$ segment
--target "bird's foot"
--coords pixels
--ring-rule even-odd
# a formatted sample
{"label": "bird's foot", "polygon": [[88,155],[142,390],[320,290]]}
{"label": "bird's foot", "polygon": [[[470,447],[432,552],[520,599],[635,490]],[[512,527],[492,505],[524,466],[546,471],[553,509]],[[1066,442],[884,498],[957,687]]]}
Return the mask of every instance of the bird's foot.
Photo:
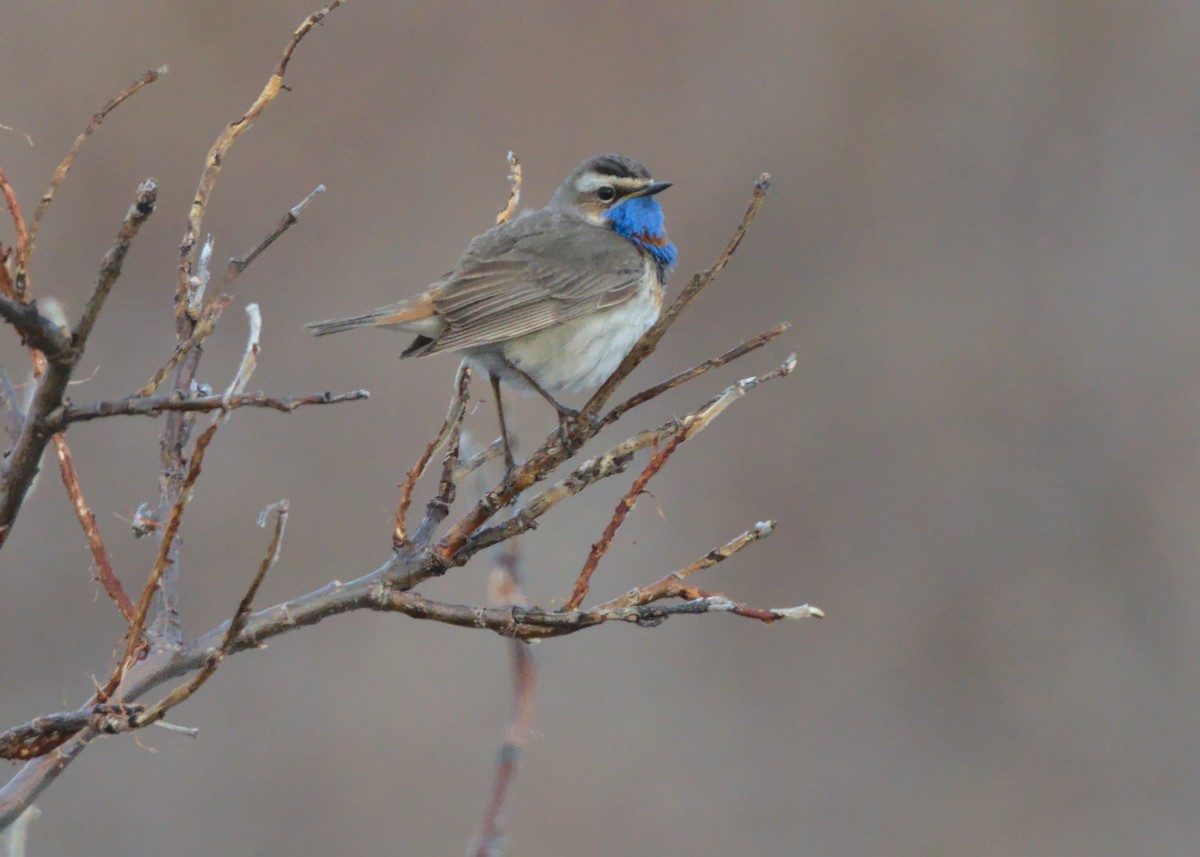
{"label": "bird's foot", "polygon": [[585,417],[579,410],[561,407],[559,411],[559,418],[558,437],[565,451],[573,457],[582,447],[583,440],[575,437],[582,429],[588,429],[592,435],[599,429],[599,419],[594,416]]}

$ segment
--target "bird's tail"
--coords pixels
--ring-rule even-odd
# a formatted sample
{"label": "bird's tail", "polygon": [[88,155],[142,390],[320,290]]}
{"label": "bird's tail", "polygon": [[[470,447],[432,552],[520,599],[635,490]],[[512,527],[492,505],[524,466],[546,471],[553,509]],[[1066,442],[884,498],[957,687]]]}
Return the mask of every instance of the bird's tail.
{"label": "bird's tail", "polygon": [[315,335],[320,336],[357,328],[374,327],[396,328],[420,334],[436,332],[441,325],[441,321],[435,314],[432,293],[426,293],[413,300],[388,305],[360,315],[319,321],[305,324]]}

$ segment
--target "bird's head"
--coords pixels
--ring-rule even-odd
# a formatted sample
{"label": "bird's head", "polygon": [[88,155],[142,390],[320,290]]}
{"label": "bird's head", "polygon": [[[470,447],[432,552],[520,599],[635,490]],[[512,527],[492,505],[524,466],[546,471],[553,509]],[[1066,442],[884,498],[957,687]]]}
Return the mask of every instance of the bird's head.
{"label": "bird's head", "polygon": [[612,228],[624,237],[654,254],[661,264],[671,267],[675,260],[675,249],[666,236],[661,207],[654,196],[672,185],[668,182],[656,182],[643,165],[623,155],[609,154],[588,159],[579,165],[558,188],[550,204],[552,208],[571,211],[596,225]]}

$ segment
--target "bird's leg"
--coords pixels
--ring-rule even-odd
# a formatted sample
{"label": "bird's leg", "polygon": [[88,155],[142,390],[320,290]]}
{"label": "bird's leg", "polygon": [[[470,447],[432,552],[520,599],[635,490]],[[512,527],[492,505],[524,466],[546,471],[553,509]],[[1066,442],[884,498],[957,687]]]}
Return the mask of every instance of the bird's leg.
{"label": "bird's leg", "polygon": [[515,365],[511,361],[505,360],[505,364],[509,370],[521,378],[556,410],[559,422],[559,438],[567,452],[573,455],[578,450],[572,446],[569,437],[571,424],[578,416],[579,412],[560,403],[527,373]]}
{"label": "bird's leg", "polygon": [[515,460],[512,452],[501,399],[500,378],[494,374],[490,374],[490,380],[496,404],[501,435],[502,446],[505,460],[506,469],[505,478],[509,478],[515,468]]}

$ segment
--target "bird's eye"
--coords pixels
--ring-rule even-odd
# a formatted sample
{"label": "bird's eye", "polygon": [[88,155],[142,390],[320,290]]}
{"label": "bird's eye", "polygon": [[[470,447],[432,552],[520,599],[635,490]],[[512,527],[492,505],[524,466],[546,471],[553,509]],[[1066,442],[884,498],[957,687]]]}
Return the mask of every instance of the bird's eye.
{"label": "bird's eye", "polygon": [[600,186],[596,192],[598,199],[604,202],[610,202],[615,198],[616,192],[614,188],[610,186]]}

